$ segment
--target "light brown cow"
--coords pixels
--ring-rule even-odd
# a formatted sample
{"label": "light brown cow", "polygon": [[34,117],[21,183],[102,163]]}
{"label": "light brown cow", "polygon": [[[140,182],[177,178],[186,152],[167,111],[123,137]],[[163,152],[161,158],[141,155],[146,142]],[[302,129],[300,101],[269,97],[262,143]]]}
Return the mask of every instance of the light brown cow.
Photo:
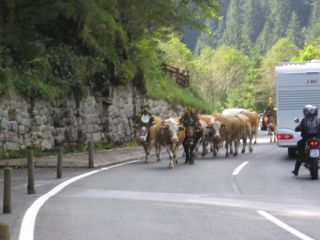
{"label": "light brown cow", "polygon": [[[235,146],[235,150],[233,153],[232,148],[230,148],[230,149],[234,156],[238,156],[238,150],[241,137],[241,127],[242,125],[240,121],[235,116],[225,115],[224,115],[220,113],[217,113],[213,115],[217,120],[223,123],[223,125],[220,129],[220,137],[221,135],[220,142],[225,140],[226,155],[224,156],[228,157],[229,155],[229,146],[231,147],[233,142]],[[216,151],[219,147],[219,144],[215,144]]]}
{"label": "light brown cow", "polygon": [[175,168],[176,164],[177,164],[176,153],[179,147],[183,142],[185,138],[185,128],[181,125],[179,124],[179,120],[174,118],[170,118],[163,121],[159,129],[157,136],[157,144],[159,144],[159,146],[165,146],[169,155],[170,162],[169,167],[170,169]]}
{"label": "light brown cow", "polygon": [[247,142],[247,137],[249,140],[249,151],[251,152],[253,151],[252,146],[252,141],[253,137],[251,124],[250,120],[246,115],[242,114],[239,114],[235,116],[238,118],[241,123],[241,136],[243,143],[243,145],[241,153],[244,153],[245,151],[246,146]]}
{"label": "light brown cow", "polygon": [[216,156],[217,152],[216,151],[215,152],[213,147],[214,143],[219,143],[221,138],[220,133],[220,129],[223,124],[214,117],[215,116],[209,115],[200,114],[198,115],[200,122],[201,126],[203,130],[202,137],[201,136],[202,150],[203,148],[202,156],[205,156],[207,153],[207,146],[210,145],[211,147],[211,151],[213,152],[213,156]]}
{"label": "light brown cow", "polygon": [[149,163],[149,159],[150,153],[153,147],[157,148],[156,149],[157,161],[160,161],[160,147],[157,143],[157,134],[159,129],[161,125],[162,119],[159,117],[155,116],[154,119],[155,124],[154,124],[148,128],[149,127],[144,126],[140,126],[139,129],[139,135],[138,139],[139,141],[143,146],[146,154],[145,163]]}
{"label": "light brown cow", "polygon": [[246,109],[242,111],[241,112],[241,113],[247,116],[250,120],[252,131],[252,133],[255,139],[254,142],[255,145],[257,142],[257,137],[259,125],[259,121],[260,119],[259,114],[255,111],[250,111]]}
{"label": "light brown cow", "polygon": [[270,135],[270,143],[272,143],[276,142],[276,136],[275,132],[277,127],[277,121],[276,117],[277,117],[276,113],[273,114],[268,117],[267,123],[267,127],[268,135]]}

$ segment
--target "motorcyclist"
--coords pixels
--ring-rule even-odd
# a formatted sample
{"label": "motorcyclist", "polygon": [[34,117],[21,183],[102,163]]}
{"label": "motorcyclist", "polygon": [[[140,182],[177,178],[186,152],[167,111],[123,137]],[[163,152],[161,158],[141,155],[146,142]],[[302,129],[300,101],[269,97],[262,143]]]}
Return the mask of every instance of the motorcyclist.
{"label": "motorcyclist", "polygon": [[303,118],[299,124],[295,129],[295,131],[301,131],[301,135],[302,139],[299,140],[297,144],[297,154],[295,166],[294,170],[291,172],[296,176],[297,176],[299,171],[300,166],[301,166],[305,156],[304,155],[306,143],[307,140],[313,137],[319,137],[320,135],[320,118],[316,117],[318,116],[318,110],[316,106],[310,105],[306,105],[303,109],[304,118]]}
{"label": "motorcyclist", "polygon": [[145,126],[149,127],[155,123],[155,119],[153,115],[151,114],[149,110],[149,106],[148,105],[144,105],[142,108],[142,111],[137,114],[135,118],[135,122],[140,126]]}

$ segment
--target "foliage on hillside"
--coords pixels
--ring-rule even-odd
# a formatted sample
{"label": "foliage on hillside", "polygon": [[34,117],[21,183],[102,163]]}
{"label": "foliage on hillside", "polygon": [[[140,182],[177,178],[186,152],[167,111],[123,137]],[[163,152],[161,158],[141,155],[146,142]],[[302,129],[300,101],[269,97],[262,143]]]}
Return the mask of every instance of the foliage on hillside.
{"label": "foliage on hillside", "polygon": [[[182,0],[155,1],[139,0],[61,0],[54,1],[43,0],[0,0],[0,94],[13,90],[31,99],[38,98],[54,98],[62,94],[71,93],[78,99],[90,92],[94,92],[97,96],[107,96],[111,85],[125,84],[132,82],[142,88],[146,88],[151,95],[157,80],[165,78],[160,70],[160,56],[155,39],[165,40],[172,31],[180,31],[186,26],[195,27],[205,31],[207,26],[200,19],[215,17],[218,7],[216,0],[203,1],[195,0],[186,1]],[[186,95],[193,91],[187,90]]]}

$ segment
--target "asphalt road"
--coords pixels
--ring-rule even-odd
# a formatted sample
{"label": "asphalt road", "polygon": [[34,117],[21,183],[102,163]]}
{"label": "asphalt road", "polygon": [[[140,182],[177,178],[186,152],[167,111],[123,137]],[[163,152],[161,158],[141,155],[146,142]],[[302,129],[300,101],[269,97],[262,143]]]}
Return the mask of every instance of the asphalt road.
{"label": "asphalt road", "polygon": [[222,152],[216,160],[209,156],[197,160],[193,166],[185,165],[182,159],[175,170],[169,170],[167,158],[158,164],[154,162],[148,165],[138,162],[119,167],[101,171],[72,183],[50,198],[45,203],[40,209],[35,224],[35,234],[34,239],[39,240],[73,239],[78,240],[89,240],[115,239],[120,240],[135,239],[144,240],[157,239],[162,240],[175,239],[204,239],[229,239],[320,239],[320,190],[320,181],[311,181],[307,169],[301,169],[300,177],[294,177],[290,174],[294,161],[287,159],[286,149],[279,149],[273,144],[259,144],[254,147],[254,153],[246,153],[236,158],[232,157],[225,159]]}
{"label": "asphalt road", "polygon": [[[254,146],[254,152],[242,154],[237,157],[224,158],[224,150],[214,160],[211,155],[197,158],[194,165],[186,165],[180,156],[178,167],[172,171],[168,169],[169,161],[164,153],[162,162],[156,162],[152,158],[150,165],[140,161],[111,168],[105,168],[91,172],[89,176],[83,175],[85,171],[72,172],[73,178],[64,179],[55,190],[43,195],[29,208],[22,223],[19,240],[103,240],[108,239],[125,240],[130,239],[147,240],[194,239],[201,240],[216,239],[220,240],[247,239],[305,239],[320,239],[320,180],[312,181],[306,168],[302,167],[298,178],[290,174],[295,162],[287,158],[287,150],[278,148],[275,144],[261,143]],[[44,183],[47,188],[53,183],[49,180]]]}

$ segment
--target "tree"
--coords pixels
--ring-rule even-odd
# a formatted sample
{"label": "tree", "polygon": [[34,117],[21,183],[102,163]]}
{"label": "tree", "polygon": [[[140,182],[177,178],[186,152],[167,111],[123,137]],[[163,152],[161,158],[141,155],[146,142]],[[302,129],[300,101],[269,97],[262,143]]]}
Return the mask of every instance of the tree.
{"label": "tree", "polygon": [[249,65],[249,61],[248,57],[236,49],[226,46],[221,46],[215,51],[208,48],[201,52],[199,59],[199,63],[203,62],[203,66],[202,73],[206,78],[201,81],[201,89],[204,95],[212,105],[214,105],[216,109],[222,109],[226,104],[226,100],[229,93],[235,86],[239,86],[245,79]]}
{"label": "tree", "polygon": [[293,58],[292,60],[295,61],[309,61],[315,59],[320,59],[320,37],[318,37],[318,41],[314,41],[314,42],[310,44],[306,44],[302,50],[300,50],[299,55],[299,56]]}
{"label": "tree", "polygon": [[145,31],[153,33],[163,28],[181,32],[185,26],[198,28],[202,30],[206,29],[206,25],[200,19],[205,18],[210,19],[215,17],[219,6],[216,0],[200,1],[202,0],[171,0],[165,1],[159,0],[155,0],[151,2],[148,0],[119,0],[120,18],[125,30],[128,34],[130,41],[133,41],[142,36]]}
{"label": "tree", "polygon": [[287,28],[286,35],[289,40],[294,43],[298,46],[301,47],[303,44],[303,40],[301,34],[301,30],[300,23],[298,15],[294,12],[292,12],[289,23]]}
{"label": "tree", "polygon": [[278,62],[282,62],[289,61],[294,57],[298,55],[298,48],[291,42],[286,38],[282,38],[277,41],[272,47],[272,48],[268,50],[262,61],[261,66],[259,73],[260,76],[256,86],[257,102],[263,103],[267,104],[267,100],[270,96],[275,100],[275,67]]}
{"label": "tree", "polygon": [[229,5],[227,14],[226,19],[226,23],[224,33],[222,37],[223,39],[224,44],[231,46],[240,48],[242,40],[241,37],[241,24],[242,24],[240,16],[241,16],[240,8],[240,4],[238,0],[231,0]]}
{"label": "tree", "polygon": [[107,88],[111,84],[125,84],[135,78],[139,72],[142,68],[141,58],[144,48],[138,48],[147,38],[152,45],[156,52],[156,42],[151,40],[155,38],[164,38],[174,30],[181,30],[186,26],[197,27],[203,30],[207,28],[201,19],[214,17],[218,8],[217,0],[202,1],[198,0],[172,0],[166,1],[156,0],[151,2],[146,0],[60,0],[55,1],[45,0],[0,0],[0,36],[1,56],[12,60],[8,67],[18,74],[14,81],[16,88],[21,90],[21,93],[45,97],[50,92],[54,95],[60,91],[71,90],[78,93],[79,87],[99,90]]}

